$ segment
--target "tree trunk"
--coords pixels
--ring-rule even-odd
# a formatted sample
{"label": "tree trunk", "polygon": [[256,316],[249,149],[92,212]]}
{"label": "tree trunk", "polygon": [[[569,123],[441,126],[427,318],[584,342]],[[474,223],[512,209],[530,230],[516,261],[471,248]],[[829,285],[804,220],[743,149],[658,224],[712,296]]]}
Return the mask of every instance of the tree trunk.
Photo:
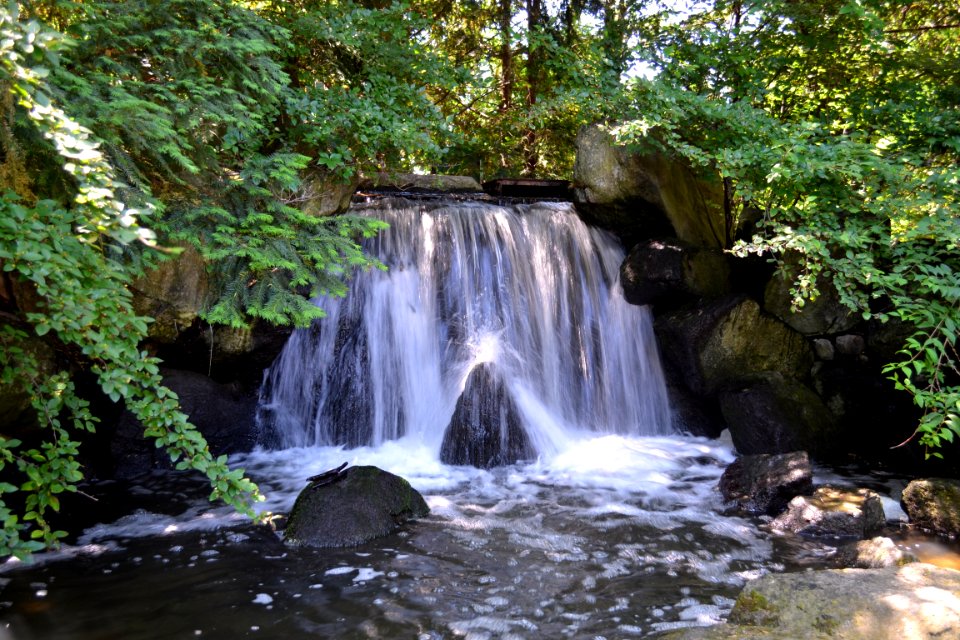
{"label": "tree trunk", "polygon": [[[532,111],[538,100],[543,63],[543,50],[536,42],[536,38],[540,35],[543,19],[543,9],[542,0],[526,0],[527,17],[528,21],[527,92],[527,103],[528,111]],[[537,134],[531,122],[524,137],[524,150],[525,160],[524,175],[532,176],[536,174],[539,161],[539,156],[537,146]]]}

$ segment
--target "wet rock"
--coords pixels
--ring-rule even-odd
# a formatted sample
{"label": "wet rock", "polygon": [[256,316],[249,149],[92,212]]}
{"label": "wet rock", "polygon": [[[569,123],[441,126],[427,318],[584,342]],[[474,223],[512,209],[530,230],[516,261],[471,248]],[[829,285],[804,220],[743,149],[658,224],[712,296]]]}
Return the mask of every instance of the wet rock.
{"label": "wet rock", "polygon": [[[256,428],[254,416],[256,405],[256,395],[243,392],[233,385],[220,384],[201,374],[165,368],[162,372],[164,384],[177,394],[182,409],[205,438],[214,456],[225,454],[250,451],[256,443]],[[169,456],[165,452],[143,437],[143,427],[128,411],[119,420],[111,439],[110,448],[117,477],[126,478],[135,477],[156,468],[170,468]]]}
{"label": "wet rock", "polygon": [[635,246],[622,264],[620,274],[625,297],[628,302],[639,305],[678,301],[700,297],[717,297],[730,291],[730,270],[724,254],[719,250],[709,250],[698,248],[675,239],[658,239],[642,242]]}
{"label": "wet rock", "polygon": [[921,479],[911,481],[902,493],[901,503],[909,518],[911,524],[944,536],[954,537],[960,534],[960,481],[948,479]]}
{"label": "wet rock", "polygon": [[299,495],[289,516],[284,534],[285,541],[293,545],[328,548],[354,546],[392,533],[409,520],[426,516],[430,511],[423,498],[405,479],[373,466],[360,466],[347,468],[335,481],[318,486],[308,485]]}
{"label": "wet rock", "polygon": [[870,569],[898,566],[917,561],[916,557],[899,549],[891,539],[886,537],[875,537],[868,540],[862,540],[842,546],[838,550],[834,559],[840,567]]}
{"label": "wet rock", "polygon": [[786,511],[771,522],[771,527],[777,530],[792,532],[809,537],[832,538],[849,538],[862,539],[879,531],[885,525],[885,517],[880,497],[875,493],[867,489],[853,489],[824,486],[816,489],[812,496],[797,496],[791,500]]}
{"label": "wet rock", "polygon": [[662,353],[681,373],[681,377],[692,391],[702,396],[733,388],[763,372],[777,372],[788,378],[802,379],[808,376],[813,362],[811,348],[803,337],[775,318],[763,313],[756,302],[746,297],[737,296],[666,314],[656,320],[656,330]]}
{"label": "wet rock", "polygon": [[768,283],[764,292],[764,309],[777,317],[795,330],[805,335],[815,335],[834,334],[849,330],[859,321],[857,315],[840,301],[839,295],[832,283],[820,279],[817,283],[821,295],[811,300],[805,300],[803,306],[794,310],[791,289],[794,285],[794,264],[788,260],[785,269],[778,270]]}
{"label": "wet rock", "polygon": [[802,451],[776,455],[750,455],[742,456],[728,466],[721,477],[718,487],[724,499],[735,502],[738,509],[749,514],[775,514],[782,510],[793,497],[810,490],[812,486],[812,468],[807,453]]}
{"label": "wet rock", "polygon": [[613,230],[624,238],[647,238],[665,235],[674,236],[695,246],[722,248],[725,244],[722,185],[718,177],[697,175],[688,165],[657,151],[638,152],[616,144],[612,136],[598,126],[588,126],[579,130],[576,142],[576,159],[574,168],[575,200],[578,210],[592,222]]}
{"label": "wet rock", "polygon": [[444,434],[440,455],[440,460],[446,464],[457,465],[469,465],[481,468],[490,468],[514,463],[520,460],[533,458],[536,454],[523,428],[519,411],[501,377],[492,364],[484,363],[475,367],[468,376],[463,393],[458,399],[453,416]]}
{"label": "wet rock", "polygon": [[738,452],[742,454],[773,454],[805,449],[817,457],[828,457],[832,450],[837,423],[818,395],[802,383],[777,373],[765,373],[738,389],[719,393],[720,409]]}

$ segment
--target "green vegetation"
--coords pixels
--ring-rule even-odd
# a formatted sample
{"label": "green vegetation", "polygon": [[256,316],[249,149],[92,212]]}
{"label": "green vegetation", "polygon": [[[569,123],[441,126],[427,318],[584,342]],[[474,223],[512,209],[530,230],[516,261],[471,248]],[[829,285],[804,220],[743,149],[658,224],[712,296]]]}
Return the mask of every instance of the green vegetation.
{"label": "green vegetation", "polygon": [[[150,320],[134,314],[127,286],[179,243],[192,243],[207,261],[216,290],[203,319],[240,328],[255,320],[304,326],[321,313],[308,299],[320,293],[342,294],[351,269],[376,267],[357,244],[380,229],[374,221],[347,216],[313,217],[300,207],[312,185],[354,180],[361,172],[435,168],[487,178],[502,175],[570,176],[574,136],[581,125],[603,120],[627,143],[655,146],[710,170],[724,186],[729,249],[796,263],[796,305],[820,294],[817,286],[829,281],[866,320],[903,323],[915,331],[887,372],[925,411],[916,436],[931,453],[960,434],[960,388],[955,341],[960,318],[960,225],[957,217],[960,145],[960,15],[953,2],[885,0],[764,1],[714,0],[677,12],[676,3],[635,0],[425,0],[421,2],[377,0],[40,0],[5,4],[0,23],[0,386],[25,392],[45,435],[35,442],[6,435],[0,441],[0,553],[24,554],[57,542],[48,517],[82,477],[77,442],[97,422],[70,373],[91,371],[105,395],[126,405],[178,465],[208,474],[214,494],[248,513],[257,488],[213,456],[158,377],[156,360],[140,350]],[[735,234],[759,218],[757,235]]]}

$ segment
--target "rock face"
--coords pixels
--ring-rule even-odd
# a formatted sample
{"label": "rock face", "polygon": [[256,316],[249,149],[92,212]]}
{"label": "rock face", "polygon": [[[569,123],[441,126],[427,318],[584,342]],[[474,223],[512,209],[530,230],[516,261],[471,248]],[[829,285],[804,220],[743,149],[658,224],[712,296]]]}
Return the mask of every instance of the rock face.
{"label": "rock face", "polygon": [[877,494],[867,489],[849,489],[824,486],[816,489],[812,496],[797,496],[790,501],[787,511],[772,521],[771,527],[778,530],[794,532],[804,536],[826,538],[847,538],[862,539],[879,531],[885,525],[885,517],[881,500]]}
{"label": "rock face", "polygon": [[741,388],[721,393],[719,397],[721,412],[730,429],[735,448],[742,454],[783,453],[803,449],[816,456],[828,457],[836,426],[836,421],[817,394],[796,380],[777,373],[765,373]]}
{"label": "rock face", "polygon": [[719,179],[710,180],[699,177],[686,165],[657,152],[639,153],[615,144],[612,136],[596,125],[581,128],[576,141],[576,159],[574,169],[575,199],[578,208],[587,218],[628,238],[648,238],[660,235],[674,236],[695,246],[720,248],[724,246],[726,231],[724,227],[722,186]]}
{"label": "rock face", "polygon": [[886,537],[876,537],[871,539],[854,542],[839,548],[834,559],[838,565],[844,568],[856,568],[869,569],[901,566],[905,564],[918,561],[916,557],[899,549],[891,539]]}
{"label": "rock face", "polygon": [[777,514],[795,496],[809,491],[812,486],[812,469],[808,455],[802,451],[778,455],[748,455],[740,457],[725,470],[721,477],[718,487],[725,500],[735,502],[738,509],[749,514]]}
{"label": "rock face", "polygon": [[391,533],[409,520],[426,516],[430,511],[422,497],[405,479],[372,466],[349,467],[337,481],[320,486],[309,486],[300,493],[290,514],[284,534],[286,542],[296,545],[327,548],[354,546]]}
{"label": "rock face", "polygon": [[304,198],[303,211],[309,215],[318,216],[327,216],[345,212],[350,206],[352,197],[359,185],[360,180],[356,177],[345,180],[323,171],[314,171],[303,177]]}
{"label": "rock face", "polygon": [[940,535],[954,537],[960,535],[960,481],[945,479],[923,479],[910,482],[903,492],[901,502],[912,524]]}
{"label": "rock face", "polygon": [[730,291],[730,272],[725,256],[718,250],[709,250],[697,248],[677,240],[667,239],[656,239],[642,242],[634,247],[621,266],[621,282],[626,300],[632,304],[642,305],[686,300],[701,297],[717,297]]}
{"label": "rock face", "polygon": [[[214,456],[226,453],[250,451],[256,443],[256,429],[254,417],[256,402],[256,396],[242,393],[233,386],[220,384],[201,374],[193,372],[167,369],[162,372],[164,384],[178,395],[182,409],[206,439]],[[118,423],[111,440],[110,448],[115,467],[115,474],[119,477],[134,477],[155,468],[170,468],[170,461],[166,453],[143,438],[143,426],[129,413],[125,413]]]}
{"label": "rock face", "polygon": [[822,294],[815,299],[805,301],[804,305],[795,312],[792,308],[792,296],[790,292],[794,279],[788,265],[788,271],[778,271],[768,283],[764,293],[764,309],[777,317],[795,330],[805,335],[817,335],[834,334],[849,330],[859,321],[854,312],[841,303],[836,288],[829,282],[818,281],[818,288]]}
{"label": "rock face", "polygon": [[737,296],[668,314],[657,319],[657,335],[661,342],[661,352],[675,364],[691,390],[704,396],[735,387],[760,372],[777,372],[788,378],[802,379],[809,375],[813,360],[811,348],[804,338],[776,319],[763,313],[756,301],[742,296]]}
{"label": "rock face", "polygon": [[155,321],[148,326],[148,336],[160,343],[171,343],[194,322],[202,309],[209,291],[209,284],[204,260],[193,246],[183,243],[181,254],[161,263],[155,268],[149,271],[132,285],[134,308],[138,314],[152,317]]}
{"label": "rock face", "polygon": [[470,372],[463,392],[457,402],[453,417],[445,432],[441,447],[440,460],[446,464],[457,465],[469,465],[481,468],[490,468],[509,464],[534,457],[536,453],[523,429],[519,412],[502,379],[491,363],[482,363]]}

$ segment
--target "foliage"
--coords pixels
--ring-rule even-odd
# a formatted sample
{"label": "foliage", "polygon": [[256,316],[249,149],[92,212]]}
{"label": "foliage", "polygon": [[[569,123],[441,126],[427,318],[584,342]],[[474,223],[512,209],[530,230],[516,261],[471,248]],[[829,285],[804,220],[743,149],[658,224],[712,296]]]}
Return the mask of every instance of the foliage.
{"label": "foliage", "polygon": [[176,396],[162,385],[156,360],[138,350],[139,341],[146,335],[147,321],[134,314],[127,289],[131,274],[118,262],[111,244],[151,239],[151,234],[138,224],[138,211],[128,209],[116,198],[113,171],[86,130],[66,116],[49,94],[46,64],[56,64],[56,35],[34,22],[20,22],[13,10],[0,21],[2,80],[15,94],[27,117],[50,139],[76,186],[73,202],[67,207],[48,199],[25,205],[9,190],[0,198],[0,266],[31,291],[35,303],[20,309],[20,315],[0,328],[0,384],[25,390],[45,435],[38,446],[30,446],[13,437],[0,439],[0,471],[5,471],[0,496],[18,491],[25,494],[23,512],[18,514],[3,501],[0,509],[5,524],[0,539],[0,554],[23,555],[51,544],[65,534],[51,529],[47,512],[60,510],[58,494],[74,490],[82,477],[74,433],[93,430],[95,420],[86,401],[78,396],[66,370],[46,372],[29,349],[30,335],[55,337],[58,344],[80,351],[104,392],[115,401],[122,399],[144,426],[144,433],[166,449],[179,469],[191,468],[207,474],[213,487],[212,499],[220,498],[251,515],[249,500],[259,498],[256,488],[240,471],[227,468],[225,456],[214,460],[203,438],[178,409]]}
{"label": "foliage", "polygon": [[899,388],[908,392],[924,413],[915,435],[931,456],[941,456],[936,448],[960,435],[960,380],[955,343],[960,314],[960,227],[958,223],[960,116],[956,98],[960,91],[958,24],[944,7],[905,7],[895,2],[822,2],[814,3],[771,2],[758,5],[718,2],[662,31],[653,61],[664,69],[656,82],[638,82],[633,89],[633,117],[619,129],[625,139],[662,146],[716,172],[724,180],[740,217],[762,214],[761,233],[738,243],[735,253],[763,253],[779,260],[801,258],[793,292],[797,308],[818,295],[823,279],[835,286],[844,302],[870,320],[903,322],[915,332],[902,349],[902,360],[884,367]]}

